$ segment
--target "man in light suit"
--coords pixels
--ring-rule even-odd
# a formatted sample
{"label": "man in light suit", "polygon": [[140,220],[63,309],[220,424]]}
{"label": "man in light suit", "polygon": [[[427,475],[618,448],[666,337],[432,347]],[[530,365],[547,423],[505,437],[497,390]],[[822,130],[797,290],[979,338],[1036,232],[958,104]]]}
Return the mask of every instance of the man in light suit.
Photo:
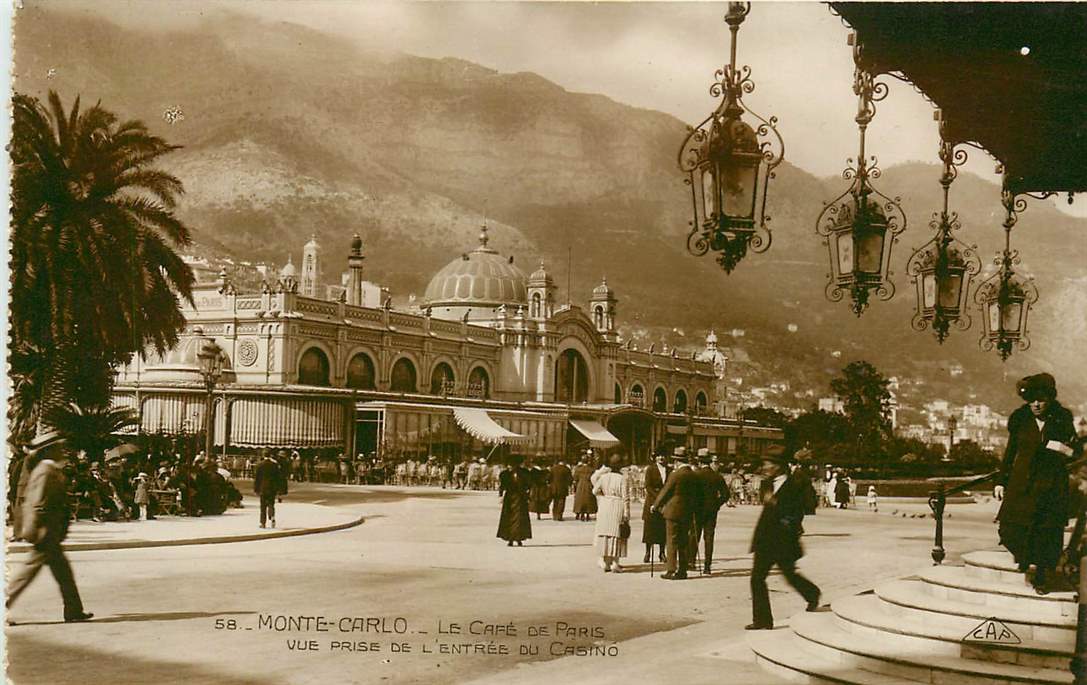
{"label": "man in light suit", "polygon": [[807,611],[817,611],[821,594],[820,588],[796,571],[796,561],[803,556],[800,538],[803,533],[802,521],[806,510],[806,490],[801,477],[790,474],[784,448],[778,444],[770,447],[763,457],[762,471],[765,478],[764,503],[751,543],[751,550],[754,554],[751,581],[753,612],[753,622],[746,626],[747,630],[773,629],[773,618],[766,579],[772,567],[777,564],[788,583],[801,594],[807,603]]}
{"label": "man in light suit", "polygon": [[690,529],[695,512],[700,508],[701,496],[701,483],[688,463],[685,447],[677,447],[673,455],[673,470],[653,505],[652,510],[661,512],[666,522],[666,544],[667,566],[666,571],[661,577],[667,580],[682,580],[687,578]]}
{"label": "man in light suit", "polygon": [[22,568],[14,574],[9,585],[6,605],[9,610],[44,565],[49,567],[60,588],[63,600],[63,616],[65,622],[82,622],[92,618],[93,614],[85,612],[70,564],[60,545],[67,535],[70,514],[67,499],[68,479],[63,470],[68,457],[65,442],[57,432],[51,431],[36,437],[29,446],[28,454],[38,454],[42,458],[30,474],[21,521],[21,537],[32,544],[33,548]]}

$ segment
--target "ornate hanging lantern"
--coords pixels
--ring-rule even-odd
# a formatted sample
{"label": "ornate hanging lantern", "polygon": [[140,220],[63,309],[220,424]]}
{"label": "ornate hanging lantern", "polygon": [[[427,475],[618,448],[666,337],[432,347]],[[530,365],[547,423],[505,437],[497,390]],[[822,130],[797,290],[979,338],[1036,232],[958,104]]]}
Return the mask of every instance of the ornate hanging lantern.
{"label": "ornate hanging lantern", "polygon": [[929,226],[935,230],[935,237],[912,254],[907,266],[907,271],[916,287],[917,299],[917,310],[912,320],[914,330],[922,331],[931,326],[938,342],[942,344],[953,324],[960,330],[967,330],[972,322],[965,309],[971,279],[981,271],[981,263],[973,248],[953,237],[951,233],[961,228],[957,213],[949,210],[949,190],[958,173],[958,168],[967,161],[967,153],[947,140],[945,122],[937,110],[941,140],[939,155],[944,167],[939,181],[943,189],[943,209],[934,214]]}
{"label": "ornate hanging lantern", "polygon": [[[730,63],[715,73],[716,80],[709,90],[712,96],[722,98],[719,107],[695,128],[691,128],[680,149],[678,158],[679,168],[688,176],[683,180],[691,189],[693,217],[687,243],[688,251],[699,257],[711,250],[718,253],[717,261],[726,272],[731,272],[748,251],[763,252],[769,248],[772,236],[767,225],[771,218],[765,213],[768,183],[784,156],[784,143],[776,127],[777,117],[766,119],[747,108],[741,96],[754,90],[750,66],[736,67],[737,31],[750,10],[750,3],[730,2],[725,19],[731,34]],[[754,128],[742,120],[745,112],[758,121]]]}
{"label": "ornate hanging lantern", "polygon": [[[1027,320],[1030,308],[1038,299],[1038,291],[1032,278],[1022,276],[1014,271],[1014,265],[1020,263],[1019,253],[1010,249],[1010,235],[1012,227],[1017,223],[1019,213],[1028,207],[1025,198],[1011,191],[1005,174],[1001,197],[1006,214],[1003,224],[1005,235],[1005,248],[994,261],[998,270],[983,281],[979,286],[974,298],[981,311],[984,331],[979,343],[983,350],[988,351],[995,348],[1004,362],[1016,346],[1022,352],[1030,348],[1030,341],[1027,331]],[[1054,193],[1025,194],[1040,200],[1048,197]]]}
{"label": "ornate hanging lantern", "polygon": [[859,131],[859,151],[855,166],[848,166],[843,172],[843,178],[852,182],[848,189],[826,205],[816,220],[816,232],[823,237],[828,248],[831,268],[826,293],[827,299],[838,302],[848,290],[851,296],[853,312],[859,317],[867,307],[872,290],[883,300],[888,300],[893,296],[895,288],[889,277],[891,249],[898,236],[906,227],[906,217],[900,205],[900,198],[891,199],[874,188],[870,181],[882,176],[875,157],[866,157],[866,128],[876,113],[875,103],[884,99],[889,92],[886,84],[875,81],[875,75],[865,64],[862,45],[856,34],[849,35],[849,43],[853,48],[855,67],[853,91],[858,97],[858,112],[855,118]]}

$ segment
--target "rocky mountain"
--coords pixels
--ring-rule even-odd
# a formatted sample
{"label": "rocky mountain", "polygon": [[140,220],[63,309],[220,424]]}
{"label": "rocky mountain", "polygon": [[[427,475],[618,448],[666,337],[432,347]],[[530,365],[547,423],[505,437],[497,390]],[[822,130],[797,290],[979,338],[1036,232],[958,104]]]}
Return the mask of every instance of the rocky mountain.
{"label": "rocky mountain", "polygon": [[[827,379],[851,359],[867,358],[887,374],[922,378],[935,394],[960,402],[972,398],[1006,408],[1014,403],[1007,379],[1045,368],[1057,374],[1065,397],[1084,400],[1087,378],[1077,363],[1087,352],[1087,245],[1082,237],[1086,222],[1062,215],[1045,203],[1034,203],[1022,216],[1013,238],[1043,295],[1031,320],[1035,347],[1004,364],[977,349],[980,323],[939,347],[930,335],[909,329],[914,297],[904,268],[910,252],[931,237],[928,222],[939,205],[938,167],[917,163],[887,169],[877,185],[889,195],[901,195],[910,223],[893,255],[897,297],[874,305],[858,320],[844,303],[828,303],[823,296],[828,257],[812,227],[822,204],[846,188],[842,179],[819,179],[785,162],[770,189],[774,239],[770,252],[751,256],[728,276],[709,257],[693,258],[685,251],[688,199],[674,160],[686,124],[664,113],[629,107],[600,95],[573,93],[532,73],[501,73],[465,61],[369,51],[345,39],[289,24],[218,12],[193,29],[166,31],[123,28],[100,18],[31,5],[17,14],[15,32],[15,88],[41,97],[54,88],[68,104],[76,95],[147,124],[184,148],[167,159],[188,190],[181,211],[201,248],[217,254],[281,264],[314,232],[325,247],[328,274],[343,268],[349,235],[359,231],[366,243],[367,275],[401,295],[422,293],[431,274],[473,244],[484,216],[492,229],[493,245],[529,271],[543,258],[564,291],[569,274],[574,302],[584,298],[604,274],[617,292],[626,331],[681,347],[694,347],[708,328],[744,334],[721,342],[752,358],[750,382],[789,377],[795,387],[827,392]],[[967,173],[953,187],[953,203],[963,220],[962,240],[977,245],[986,265],[1002,243],[998,187]],[[162,112],[179,106],[185,118],[170,125]]]}

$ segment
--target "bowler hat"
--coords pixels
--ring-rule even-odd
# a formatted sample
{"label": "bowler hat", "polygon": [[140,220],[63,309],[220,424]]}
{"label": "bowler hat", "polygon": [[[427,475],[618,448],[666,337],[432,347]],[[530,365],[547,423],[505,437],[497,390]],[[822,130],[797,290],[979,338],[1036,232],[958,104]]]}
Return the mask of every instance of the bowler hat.
{"label": "bowler hat", "polygon": [[58,431],[54,430],[49,430],[35,436],[27,446],[27,453],[30,454],[36,453],[51,446],[63,443],[64,439]]}
{"label": "bowler hat", "polygon": [[1031,401],[1035,399],[1055,399],[1057,395],[1056,383],[1054,377],[1046,372],[1026,377],[1017,382],[1017,390],[1019,395],[1026,401]]}

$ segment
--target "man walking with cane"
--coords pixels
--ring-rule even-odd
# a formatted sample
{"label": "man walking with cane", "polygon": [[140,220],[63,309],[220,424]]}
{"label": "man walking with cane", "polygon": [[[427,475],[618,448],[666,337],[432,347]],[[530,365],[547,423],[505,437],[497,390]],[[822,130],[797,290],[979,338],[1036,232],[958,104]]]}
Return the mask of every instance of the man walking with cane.
{"label": "man walking with cane", "polygon": [[673,461],[674,468],[653,505],[652,510],[661,512],[666,522],[666,540],[667,570],[661,577],[668,580],[682,580],[687,578],[688,561],[690,550],[690,529],[695,512],[700,505],[701,483],[687,462],[686,450],[683,446],[674,450]]}
{"label": "man walking with cane", "polygon": [[63,600],[63,616],[65,622],[82,622],[92,618],[93,614],[85,612],[69,562],[60,546],[67,534],[70,517],[67,499],[68,480],[63,470],[67,457],[65,442],[57,432],[51,431],[37,436],[29,446],[28,455],[40,455],[41,459],[30,474],[21,521],[21,538],[33,544],[33,548],[23,567],[14,574],[8,588],[7,609],[11,607],[44,565],[49,567],[60,588]]}

